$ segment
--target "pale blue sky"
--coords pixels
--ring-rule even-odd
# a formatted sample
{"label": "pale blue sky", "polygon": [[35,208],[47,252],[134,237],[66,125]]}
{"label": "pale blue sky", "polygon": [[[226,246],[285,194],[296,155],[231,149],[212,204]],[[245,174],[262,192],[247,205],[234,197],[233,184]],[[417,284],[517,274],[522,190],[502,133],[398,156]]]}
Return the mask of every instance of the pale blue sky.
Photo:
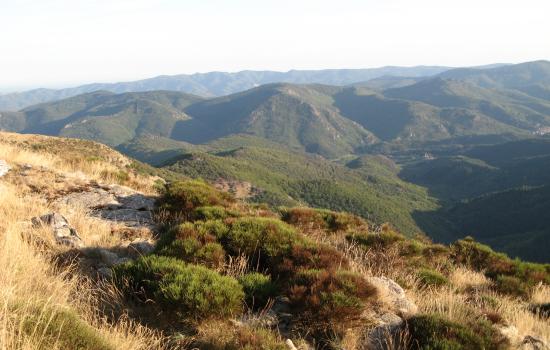
{"label": "pale blue sky", "polygon": [[338,68],[363,68],[390,65],[443,65],[460,66],[504,62],[519,62],[540,59],[550,59],[550,0],[468,0],[456,1],[434,0],[275,0],[179,0],[0,0],[0,89],[74,85],[87,82],[131,80],[165,74],[204,72],[213,70],[234,71],[247,69],[272,70]]}

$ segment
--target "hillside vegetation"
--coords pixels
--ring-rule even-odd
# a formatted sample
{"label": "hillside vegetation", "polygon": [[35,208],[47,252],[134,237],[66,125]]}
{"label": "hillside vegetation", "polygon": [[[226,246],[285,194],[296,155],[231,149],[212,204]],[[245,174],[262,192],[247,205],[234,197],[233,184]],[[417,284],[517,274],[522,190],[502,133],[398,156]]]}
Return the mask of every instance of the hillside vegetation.
{"label": "hillside vegetation", "polygon": [[[6,273],[0,274],[0,344],[7,349],[281,349],[374,349],[386,347],[494,349],[515,348],[526,342],[538,345],[550,342],[546,310],[550,297],[550,266],[514,260],[468,238],[446,245],[435,244],[423,237],[407,238],[387,224],[375,225],[350,213],[303,207],[271,207],[248,204],[199,180],[179,180],[161,184],[159,177],[137,171],[133,161],[104,146],[88,141],[1,133],[0,158],[12,167],[0,180],[0,268]],[[156,198],[155,226],[149,229],[151,249],[108,264],[109,257],[127,252],[125,243],[132,234],[146,235],[145,227],[124,227],[96,214],[100,203],[91,203],[91,210],[65,204],[58,199],[98,192],[100,188],[111,188],[116,183],[134,188],[134,196],[145,195]],[[27,224],[32,217],[58,210],[78,232],[85,246],[73,247],[56,243],[50,226]],[[372,160],[367,157],[352,162],[356,168]],[[385,172],[397,171],[386,163]]]}

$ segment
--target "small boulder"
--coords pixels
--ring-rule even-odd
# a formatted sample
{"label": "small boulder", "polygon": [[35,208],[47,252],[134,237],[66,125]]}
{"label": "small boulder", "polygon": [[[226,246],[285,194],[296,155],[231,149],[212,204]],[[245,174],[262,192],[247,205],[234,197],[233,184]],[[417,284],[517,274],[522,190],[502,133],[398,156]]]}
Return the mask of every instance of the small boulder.
{"label": "small boulder", "polygon": [[97,270],[97,272],[99,277],[105,279],[111,279],[113,275],[113,273],[112,269],[106,267],[102,267]]}
{"label": "small boulder", "polygon": [[99,251],[99,255],[101,260],[106,266],[110,267],[115,265],[119,259],[119,257],[117,254],[105,249],[100,249]]}
{"label": "small boulder", "polygon": [[8,173],[11,169],[11,166],[8,165],[5,160],[0,160],[0,177],[2,177]]}
{"label": "small boulder", "polygon": [[368,333],[366,349],[386,350],[393,349],[395,345],[400,343],[401,332],[400,331],[403,325],[403,319],[395,314],[393,313],[385,313],[377,317],[375,321],[378,325]]}
{"label": "small boulder", "polygon": [[154,244],[146,240],[144,240],[136,239],[127,246],[127,250],[129,255],[135,258],[152,253],[155,248]]}
{"label": "small boulder", "polygon": [[52,229],[54,238],[57,244],[66,245],[75,248],[79,248],[84,245],[81,239],[75,229],[71,227],[65,217],[58,213],[51,213],[39,217],[35,217],[31,219],[33,226],[38,227],[46,225]]}
{"label": "small boulder", "polygon": [[370,280],[373,284],[379,288],[380,292],[387,295],[390,300],[392,308],[401,316],[406,317],[411,316],[417,313],[418,308],[414,302],[407,298],[404,290],[401,286],[391,279],[384,276],[380,277],[371,277]]}

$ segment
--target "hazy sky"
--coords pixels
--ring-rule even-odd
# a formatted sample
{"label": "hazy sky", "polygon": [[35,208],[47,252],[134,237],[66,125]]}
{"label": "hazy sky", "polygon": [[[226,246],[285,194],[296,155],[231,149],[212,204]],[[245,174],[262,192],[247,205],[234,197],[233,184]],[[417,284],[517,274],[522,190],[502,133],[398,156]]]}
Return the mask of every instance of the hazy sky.
{"label": "hazy sky", "polygon": [[540,59],[550,59],[550,0],[463,0],[459,1],[437,0],[156,0],[0,0],[0,89],[74,85],[87,82],[131,80],[165,74],[191,73],[216,70],[233,71],[248,69],[287,70],[291,69],[362,68],[390,65],[441,65],[460,66],[504,62],[512,63]]}

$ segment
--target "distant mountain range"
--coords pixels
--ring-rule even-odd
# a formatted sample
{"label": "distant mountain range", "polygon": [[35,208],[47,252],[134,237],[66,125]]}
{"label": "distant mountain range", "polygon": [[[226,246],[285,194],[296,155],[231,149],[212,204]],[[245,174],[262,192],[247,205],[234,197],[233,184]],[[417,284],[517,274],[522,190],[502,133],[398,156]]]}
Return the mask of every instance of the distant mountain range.
{"label": "distant mountain range", "polygon": [[[137,159],[192,177],[246,182],[259,189],[253,199],[275,205],[304,204],[354,212],[376,222],[391,221],[409,235],[422,231],[439,240],[449,241],[468,234],[514,255],[546,262],[543,251],[532,246],[550,238],[550,226],[542,213],[548,210],[550,144],[544,134],[550,134],[550,61],[485,68],[449,70],[437,67],[423,67],[425,73],[443,70],[432,76],[409,76],[379,76],[366,81],[351,82],[342,71],[332,71],[333,84],[279,82],[266,84],[224,96],[208,97],[176,91],[154,91],[128,92],[96,91],[27,107],[19,111],[0,112],[0,130],[91,139],[107,144]],[[509,237],[526,239],[521,245],[509,245]],[[329,80],[328,70],[309,75]],[[506,224],[522,217],[530,221]],[[515,209],[515,203],[522,203],[522,212]],[[294,79],[307,79],[295,72]]]}
{"label": "distant mountain range", "polygon": [[301,84],[307,84],[316,83],[343,86],[384,76],[397,76],[418,77],[431,76],[446,71],[450,67],[429,66],[407,67],[388,67],[365,69],[294,70],[286,72],[264,71],[244,71],[233,73],[218,72],[200,73],[189,75],[160,76],[138,81],[114,83],[98,83],[63,89],[36,89],[22,92],[0,95],[0,111],[16,111],[34,104],[59,100],[77,95],[101,90],[117,93],[151,91],[159,90],[178,91],[208,97],[222,96],[250,89],[257,86],[270,83],[283,82]]}

